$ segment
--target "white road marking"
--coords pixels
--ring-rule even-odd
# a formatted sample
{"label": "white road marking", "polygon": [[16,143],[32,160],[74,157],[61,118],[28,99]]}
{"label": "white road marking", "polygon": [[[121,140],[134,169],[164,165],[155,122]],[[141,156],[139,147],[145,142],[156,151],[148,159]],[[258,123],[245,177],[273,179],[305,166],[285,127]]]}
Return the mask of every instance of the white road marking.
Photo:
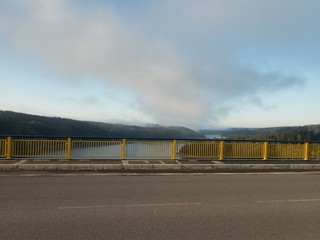
{"label": "white road marking", "polygon": [[101,205],[83,206],[71,206],[59,207],[56,209],[60,210],[79,209],[88,209],[105,208],[109,208],[128,207],[161,207],[180,206],[184,206],[199,205],[203,205],[203,203],[199,202],[195,203],[163,203],[145,204],[133,204],[115,205]]}
{"label": "white road marking", "polygon": [[295,202],[320,202],[320,199],[289,199],[285,200],[271,200],[255,201],[258,203],[280,203]]}
{"label": "white road marking", "polygon": [[225,164],[221,161],[211,161],[212,163],[217,164]]}
{"label": "white road marking", "polygon": [[160,160],[158,161],[162,164],[164,164],[166,163]]}
{"label": "white road marking", "polygon": [[320,175],[320,172],[269,172],[247,173],[193,173],[88,173],[84,172],[78,173],[59,173],[53,172],[47,173],[43,172],[35,173],[30,173],[24,172],[26,173],[21,173],[17,174],[13,173],[0,173],[0,177],[17,177],[15,176],[24,177],[40,177],[38,176],[44,177],[51,176],[62,177],[85,176],[93,176],[91,177],[98,176],[132,176],[136,177],[143,176],[192,176],[218,175]]}
{"label": "white road marking", "polygon": [[129,164],[128,160],[122,160],[122,164],[126,165]]}
{"label": "white road marking", "polygon": [[24,163],[28,161],[29,160],[21,160],[15,163],[12,164],[14,165],[23,164]]}

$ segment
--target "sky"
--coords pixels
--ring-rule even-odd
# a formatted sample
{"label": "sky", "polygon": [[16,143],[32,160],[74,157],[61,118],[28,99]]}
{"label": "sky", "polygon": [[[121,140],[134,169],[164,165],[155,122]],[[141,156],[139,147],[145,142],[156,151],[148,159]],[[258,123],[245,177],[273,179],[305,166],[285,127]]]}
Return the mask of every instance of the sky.
{"label": "sky", "polygon": [[48,116],[61,117],[81,120],[140,125],[147,124],[159,124],[169,126],[184,126],[194,129],[212,129],[232,127],[253,127],[298,126],[320,123],[320,112],[317,107],[320,102],[320,14],[320,1],[314,0],[121,0],[0,0],[0,110],[6,110]]}

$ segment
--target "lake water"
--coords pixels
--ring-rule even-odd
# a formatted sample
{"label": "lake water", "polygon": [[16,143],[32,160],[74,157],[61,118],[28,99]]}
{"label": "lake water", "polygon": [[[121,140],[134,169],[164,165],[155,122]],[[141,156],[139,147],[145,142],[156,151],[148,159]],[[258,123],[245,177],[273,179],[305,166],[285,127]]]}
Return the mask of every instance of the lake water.
{"label": "lake water", "polygon": [[[145,144],[135,143],[131,143],[126,145],[126,159],[147,159],[154,158],[161,159],[159,158],[167,159],[171,159],[172,155],[172,142],[165,142],[167,143],[156,144],[152,144],[143,143]],[[113,145],[100,147],[78,148],[72,149],[71,154],[72,158],[90,158],[105,159],[103,158],[110,159],[117,159],[121,158],[121,152],[122,148],[121,144],[116,144],[118,145]],[[184,144],[178,144],[177,151],[179,151]]]}
{"label": "lake water", "polygon": [[210,139],[221,139],[222,138],[221,134],[206,134],[205,136]]}

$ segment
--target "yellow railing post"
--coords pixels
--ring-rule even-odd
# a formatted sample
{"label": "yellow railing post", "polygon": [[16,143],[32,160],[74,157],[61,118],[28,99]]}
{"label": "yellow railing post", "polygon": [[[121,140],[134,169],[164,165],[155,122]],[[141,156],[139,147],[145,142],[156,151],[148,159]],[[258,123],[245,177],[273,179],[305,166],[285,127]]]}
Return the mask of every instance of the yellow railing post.
{"label": "yellow railing post", "polygon": [[220,141],[220,149],[219,160],[224,160],[224,141]]}
{"label": "yellow railing post", "polygon": [[305,155],[304,160],[307,161],[309,160],[309,144],[307,141],[305,144]]}
{"label": "yellow railing post", "polygon": [[12,144],[13,142],[12,137],[8,137],[7,140],[6,155],[6,159],[9,160],[12,158]]}
{"label": "yellow railing post", "polygon": [[126,159],[126,146],[127,142],[126,139],[124,139],[122,140],[121,151],[121,159],[124,160]]}
{"label": "yellow railing post", "polygon": [[269,144],[268,142],[264,142],[264,147],[263,156],[263,160],[268,160],[268,152],[269,146],[268,148]]}
{"label": "yellow railing post", "polygon": [[172,145],[172,160],[176,160],[177,158],[177,141],[175,140],[173,140]]}
{"label": "yellow railing post", "polygon": [[70,160],[71,158],[71,146],[72,142],[71,138],[67,138],[67,152],[66,156],[67,160]]}

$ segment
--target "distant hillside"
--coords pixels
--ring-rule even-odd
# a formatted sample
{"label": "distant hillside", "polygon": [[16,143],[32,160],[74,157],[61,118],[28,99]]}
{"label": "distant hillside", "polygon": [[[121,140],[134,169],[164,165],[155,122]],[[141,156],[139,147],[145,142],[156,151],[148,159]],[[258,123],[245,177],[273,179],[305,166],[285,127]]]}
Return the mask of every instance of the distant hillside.
{"label": "distant hillside", "polygon": [[199,132],[205,135],[214,134],[220,135],[222,138],[238,140],[262,140],[297,141],[320,141],[320,125],[305,125],[307,126],[285,127],[258,128],[231,128],[223,130],[199,130]]}
{"label": "distant hillside", "polygon": [[154,126],[150,127],[130,126],[119,124],[113,124],[94,122],[80,121],[55,117],[48,117],[5,111],[0,111],[0,135],[10,136],[14,135],[43,136],[66,136],[89,137],[123,138],[165,138],[174,139],[193,138],[191,139],[200,138],[204,138],[204,135],[184,127],[172,127]]}

